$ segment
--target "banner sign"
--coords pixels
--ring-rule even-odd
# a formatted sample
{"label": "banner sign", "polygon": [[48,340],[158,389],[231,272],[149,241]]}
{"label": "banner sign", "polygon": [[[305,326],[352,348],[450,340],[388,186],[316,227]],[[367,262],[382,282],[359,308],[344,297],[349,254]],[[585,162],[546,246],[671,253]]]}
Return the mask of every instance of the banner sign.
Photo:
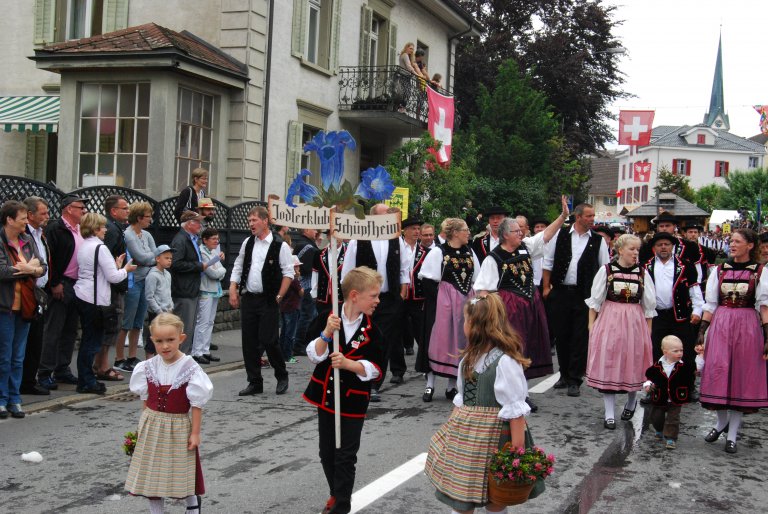
{"label": "banner sign", "polygon": [[618,141],[620,145],[629,145],[644,146],[649,144],[652,132],[652,127],[655,111],[625,111],[621,110],[619,116],[619,134]]}
{"label": "banner sign", "polygon": [[393,239],[399,237],[401,233],[400,222],[401,224],[401,216],[399,212],[389,214],[377,215],[367,215],[362,219],[358,218],[353,214],[341,214],[334,211],[331,214],[331,225],[334,237],[340,239],[373,240],[384,240]]}
{"label": "banner sign", "polygon": [[652,163],[648,162],[635,162],[633,166],[634,176],[634,182],[649,182],[651,173]]}
{"label": "banner sign", "polygon": [[442,95],[431,88],[427,88],[428,110],[428,129],[433,138],[441,143],[441,147],[435,156],[439,164],[446,166],[449,164],[451,157],[452,135],[454,124],[454,98]]}
{"label": "banner sign", "polygon": [[384,201],[385,204],[391,207],[399,208],[402,214],[402,219],[408,219],[409,189],[410,188],[396,187],[390,199]]}
{"label": "banner sign", "polygon": [[315,207],[308,204],[299,204],[296,208],[291,207],[285,202],[278,200],[270,199],[269,204],[269,211],[270,221],[275,224],[292,228],[303,229],[310,229],[327,230],[331,221],[331,208],[319,207]]}

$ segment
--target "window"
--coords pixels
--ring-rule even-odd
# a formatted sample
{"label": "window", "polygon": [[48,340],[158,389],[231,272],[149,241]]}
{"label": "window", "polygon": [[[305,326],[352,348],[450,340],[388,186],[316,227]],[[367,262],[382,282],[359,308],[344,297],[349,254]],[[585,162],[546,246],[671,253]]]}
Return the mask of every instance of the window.
{"label": "window", "polygon": [[34,4],[34,44],[38,45],[93,36],[115,31],[127,27],[128,17],[128,6],[129,0],[36,0]]}
{"label": "window", "polygon": [[714,177],[725,177],[728,175],[729,167],[729,163],[726,161],[715,161],[715,170]]}
{"label": "window", "polygon": [[645,186],[642,186],[641,201],[643,202],[647,202],[648,200],[648,192],[649,188],[647,185],[643,185]]}
{"label": "window", "polygon": [[617,205],[617,201],[616,197],[613,197],[607,196],[603,198],[603,201],[604,205],[609,206],[615,206]]}
{"label": "window", "polygon": [[757,168],[759,164],[759,160],[758,157],[754,156],[750,156],[748,162],[748,168],[752,169]]}
{"label": "window", "polygon": [[640,186],[635,186],[634,189],[634,198],[635,202],[639,202],[641,201],[640,192]]}
{"label": "window", "polygon": [[633,178],[633,174],[634,162],[630,162],[629,164],[628,175],[629,179],[631,179]]}
{"label": "window", "polygon": [[116,185],[140,189],[146,189],[147,155],[148,147],[150,83],[101,84],[87,83],[82,85],[80,98],[79,157],[78,174],[80,186],[85,187],[99,185]]}
{"label": "window", "polygon": [[180,190],[190,183],[190,177],[191,171],[197,168],[203,168],[213,172],[212,164],[213,160],[212,150],[213,146],[214,96],[183,88],[179,88],[178,95],[178,100],[176,134],[176,174],[174,178],[175,189]]}
{"label": "window", "polygon": [[691,161],[684,159],[673,159],[672,173],[675,174],[690,176],[691,172]]}
{"label": "window", "polygon": [[627,204],[632,204],[633,202],[632,192],[632,188],[627,188],[626,191],[626,200]]}
{"label": "window", "polygon": [[337,65],[340,23],[340,0],[294,0],[291,53],[306,63],[320,68],[324,70],[335,71]]}
{"label": "window", "polygon": [[698,134],[697,137],[697,144],[702,145],[706,144],[706,136],[703,134]]}
{"label": "window", "polygon": [[622,165],[622,169],[621,176],[622,180],[626,179],[626,164],[624,164]]}
{"label": "window", "polygon": [[321,0],[309,0],[308,9],[307,43],[305,56],[308,61],[317,64],[318,62],[318,51],[320,43],[319,35],[321,30],[320,23],[322,5],[321,4]]}

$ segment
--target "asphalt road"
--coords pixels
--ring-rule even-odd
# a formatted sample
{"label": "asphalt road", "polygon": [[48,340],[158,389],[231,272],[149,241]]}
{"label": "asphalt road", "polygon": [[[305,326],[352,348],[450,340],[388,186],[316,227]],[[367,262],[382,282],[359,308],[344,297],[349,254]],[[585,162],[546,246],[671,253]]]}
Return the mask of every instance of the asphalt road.
{"label": "asphalt road", "polygon": [[[570,398],[552,389],[531,396],[542,408],[528,420],[537,444],[558,456],[555,474],[547,480],[546,494],[510,511],[552,513],[765,512],[768,493],[763,485],[768,467],[765,463],[768,434],[764,412],[746,417],[739,442],[739,453],[731,456],[723,451],[724,440],[708,445],[702,438],[713,424],[714,415],[695,404],[684,408],[682,428],[677,450],[666,450],[643,425],[644,413],[640,405],[632,422],[618,422],[617,431],[606,431],[602,424],[602,401],[597,393],[583,386],[580,398]],[[241,368],[210,374],[216,390],[205,411],[201,454],[208,491],[203,500],[203,511],[222,513],[318,513],[329,495],[317,454],[315,410],[300,398],[310,374],[310,366],[305,357],[291,367],[289,394],[276,397],[271,370],[265,370],[265,395],[243,398],[235,395],[245,384]],[[0,513],[121,513],[147,510],[146,500],[127,496],[123,488],[129,461],[121,450],[123,432],[136,429],[141,403],[129,394],[117,393],[104,398],[88,399],[35,412],[23,420],[0,420]],[[404,384],[384,388],[382,404],[372,404],[365,426],[358,461],[356,491],[366,488],[352,506],[368,502],[362,513],[420,513],[449,512],[434,497],[433,489],[419,468],[418,459],[427,450],[430,437],[449,415],[451,406],[442,393],[446,383],[438,380],[434,403],[422,403],[423,378],[410,372]],[[395,487],[382,484],[381,477],[396,469],[403,476]],[[38,464],[20,461],[22,452],[39,451],[45,460]],[[168,504],[165,512],[185,512],[181,503]]]}

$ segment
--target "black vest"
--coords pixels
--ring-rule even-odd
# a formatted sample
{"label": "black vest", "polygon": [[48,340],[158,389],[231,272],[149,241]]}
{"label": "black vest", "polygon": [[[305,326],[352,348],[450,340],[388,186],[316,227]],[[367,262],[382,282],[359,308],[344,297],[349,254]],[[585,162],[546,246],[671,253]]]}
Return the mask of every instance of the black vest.
{"label": "black vest", "polygon": [[443,255],[441,275],[441,280],[450,284],[462,294],[466,296],[469,292],[472,286],[472,281],[474,270],[474,262],[472,257],[473,251],[467,244],[458,249],[451,247],[447,242],[439,246]]}
{"label": "black vest", "polygon": [[[605,264],[607,273],[606,275],[607,287],[606,300],[618,303],[631,303],[636,304],[641,303],[643,297],[644,285],[643,269],[640,265],[636,265],[630,268],[624,268],[616,262]],[[624,275],[622,278],[614,276],[615,272]]]}
{"label": "black vest", "polygon": [[[389,240],[387,259],[385,266],[389,292],[395,294],[399,297],[400,287],[400,253],[399,238]],[[363,240],[358,240],[355,267],[366,266],[376,271],[378,267],[376,258],[373,250],[371,241]]]}
{"label": "black vest", "polygon": [[[330,304],[332,300],[330,288],[330,282],[331,276],[329,272],[329,248],[325,248],[320,253],[316,252],[314,258],[313,271],[318,272],[317,293],[316,301],[325,304]],[[337,257],[338,289],[338,300],[340,304],[344,301],[341,287],[341,272],[347,247],[347,243],[343,243],[339,248]]]}
{"label": "black vest", "polygon": [[[675,318],[677,322],[689,322],[692,311],[692,302],[690,298],[689,288],[695,285],[697,280],[697,271],[694,264],[685,264],[678,257],[671,256],[674,261],[673,282],[673,310]],[[656,258],[652,256],[651,260],[646,263],[645,267],[655,283],[655,268]]]}
{"label": "black vest", "polygon": [[[499,280],[497,286],[497,290],[503,290],[511,292],[530,300],[534,297],[535,286],[533,278],[533,268],[530,256],[527,252],[527,246],[522,242],[520,246],[513,254],[505,250],[499,244],[490,254],[497,264]],[[524,250],[526,253],[521,254],[519,250]]]}
{"label": "black vest", "polygon": [[419,301],[424,300],[423,280],[417,277],[419,273],[426,256],[429,253],[430,249],[424,247],[419,243],[417,242],[410,274],[410,283],[408,287],[407,300],[414,300]]}
{"label": "black vest", "polygon": [[[283,276],[279,260],[280,250],[283,243],[273,238],[268,249],[261,271],[263,293],[269,298],[275,297],[279,291]],[[244,256],[243,269],[239,286],[239,291],[242,295],[246,290],[246,286],[252,263],[253,250],[256,236],[253,235],[248,238],[244,252]]]}
{"label": "black vest", "polygon": [[[589,298],[591,294],[591,288],[594,277],[600,265],[599,256],[601,245],[603,239],[600,234],[592,232],[589,240],[577,264],[577,286],[581,293],[583,298]],[[571,262],[572,254],[570,228],[562,227],[557,236],[553,267],[550,280],[553,287],[561,285],[564,280]]]}
{"label": "black vest", "polygon": [[472,240],[471,247],[475,253],[476,256],[481,265],[484,260],[491,252],[490,246],[491,242],[491,233],[489,232],[481,237]]}

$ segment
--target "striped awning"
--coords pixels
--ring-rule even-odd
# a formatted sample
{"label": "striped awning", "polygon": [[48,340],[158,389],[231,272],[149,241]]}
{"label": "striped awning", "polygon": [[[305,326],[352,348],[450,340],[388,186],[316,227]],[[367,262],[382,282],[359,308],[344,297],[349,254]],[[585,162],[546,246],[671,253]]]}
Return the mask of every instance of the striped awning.
{"label": "striped awning", "polygon": [[60,113],[60,96],[9,96],[0,98],[0,126],[4,127],[5,132],[30,130],[35,132],[40,131],[53,132],[57,131]]}

